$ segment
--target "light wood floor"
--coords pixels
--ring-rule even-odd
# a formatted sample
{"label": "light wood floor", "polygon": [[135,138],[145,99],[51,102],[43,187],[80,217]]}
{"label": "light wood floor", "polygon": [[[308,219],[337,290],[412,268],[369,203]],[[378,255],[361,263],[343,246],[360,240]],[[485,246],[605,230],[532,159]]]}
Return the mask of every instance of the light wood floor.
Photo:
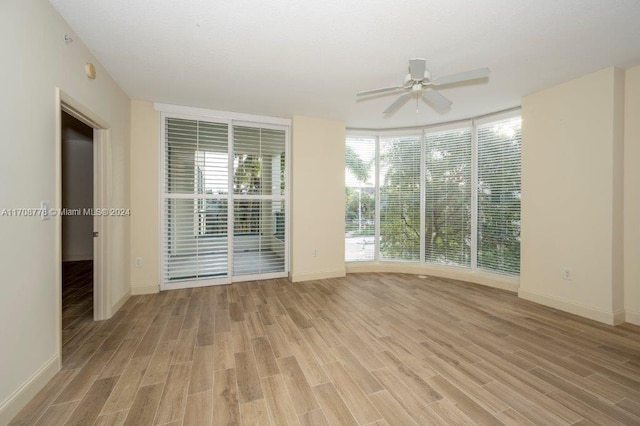
{"label": "light wood floor", "polygon": [[375,425],[526,424],[560,425],[565,424],[640,424],[640,326],[609,327],[521,300],[511,293],[459,282],[397,274],[355,274],[344,278],[293,284],[284,280],[245,283],[132,297],[110,321],[85,324],[66,343],[65,367],[15,419],[14,424],[130,425],[269,424],[368,424]]}
{"label": "light wood floor", "polygon": [[85,261],[62,262],[62,328],[63,350],[63,359],[67,359],[70,350],[75,350],[84,340],[86,336],[84,333],[88,332],[94,327],[93,316],[93,261],[89,260]]}

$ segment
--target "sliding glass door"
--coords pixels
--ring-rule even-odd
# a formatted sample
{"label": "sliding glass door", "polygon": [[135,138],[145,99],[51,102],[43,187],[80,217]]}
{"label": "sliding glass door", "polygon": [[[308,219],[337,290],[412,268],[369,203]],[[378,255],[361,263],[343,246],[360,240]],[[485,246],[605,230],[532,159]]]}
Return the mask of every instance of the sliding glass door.
{"label": "sliding glass door", "polygon": [[230,120],[203,120],[163,115],[163,163],[161,251],[162,289],[169,289],[221,284],[237,281],[283,277],[288,274],[287,207],[287,167],[288,126],[234,122]]}
{"label": "sliding glass door", "polygon": [[283,271],[285,262],[285,235],[284,231],[285,209],[285,168],[286,132],[282,129],[272,129],[233,125],[233,132],[233,206],[234,210],[233,235],[233,276],[248,276],[275,273]]}

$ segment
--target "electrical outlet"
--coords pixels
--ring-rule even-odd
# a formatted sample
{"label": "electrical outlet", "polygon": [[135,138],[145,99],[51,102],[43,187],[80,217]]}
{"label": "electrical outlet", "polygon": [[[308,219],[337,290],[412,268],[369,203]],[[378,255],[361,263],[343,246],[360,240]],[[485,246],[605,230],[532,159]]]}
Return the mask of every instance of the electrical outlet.
{"label": "electrical outlet", "polygon": [[317,257],[317,250],[318,252],[317,248],[314,248],[312,253],[313,257]]}
{"label": "electrical outlet", "polygon": [[137,267],[141,267],[143,264],[143,258],[141,257],[136,257],[135,260],[135,266]]}
{"label": "electrical outlet", "polygon": [[563,267],[562,270],[562,278],[565,280],[572,280],[573,276],[572,269],[568,267]]}

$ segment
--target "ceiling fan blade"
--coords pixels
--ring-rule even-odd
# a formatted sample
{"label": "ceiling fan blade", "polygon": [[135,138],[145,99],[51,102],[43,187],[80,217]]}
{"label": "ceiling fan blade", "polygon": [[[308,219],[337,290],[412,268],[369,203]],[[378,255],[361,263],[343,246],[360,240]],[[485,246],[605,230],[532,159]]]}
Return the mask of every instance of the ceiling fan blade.
{"label": "ceiling fan blade", "polygon": [[442,85],[455,83],[478,79],[485,78],[489,76],[490,72],[489,68],[481,68],[479,69],[473,70],[450,75],[438,78],[432,81],[432,85]]}
{"label": "ceiling fan blade", "polygon": [[444,110],[448,108],[452,105],[452,102],[447,98],[438,92],[433,90],[426,90],[423,94],[423,99],[434,106],[440,110]]}
{"label": "ceiling fan blade", "polygon": [[410,92],[403,95],[402,95],[397,99],[384,111],[384,114],[393,114],[408,101],[411,97],[412,93]]}
{"label": "ceiling fan blade", "polygon": [[357,93],[356,96],[364,96],[381,93],[392,92],[400,90],[404,88],[403,86],[394,86],[396,87],[391,87],[375,89],[361,92]]}
{"label": "ceiling fan blade", "polygon": [[411,79],[416,80],[421,80],[425,78],[426,63],[425,59],[409,59],[409,68]]}

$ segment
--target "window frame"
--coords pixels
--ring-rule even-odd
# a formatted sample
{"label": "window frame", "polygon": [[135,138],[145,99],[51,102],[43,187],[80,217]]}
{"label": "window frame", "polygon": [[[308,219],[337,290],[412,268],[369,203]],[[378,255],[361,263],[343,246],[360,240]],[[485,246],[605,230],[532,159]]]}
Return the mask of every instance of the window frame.
{"label": "window frame", "polygon": [[[352,137],[369,137],[375,139],[375,168],[373,172],[375,176],[375,234],[374,239],[375,245],[374,256],[372,260],[345,260],[346,264],[353,265],[372,263],[389,264],[403,264],[439,267],[476,272],[486,272],[507,277],[518,277],[519,274],[485,268],[478,266],[478,208],[478,128],[489,123],[520,117],[522,108],[518,107],[507,110],[470,119],[419,127],[399,129],[347,129],[347,135],[345,143]],[[428,134],[450,131],[457,129],[471,129],[471,170],[470,207],[471,211],[470,242],[470,266],[460,265],[450,265],[426,260],[425,243],[426,187],[425,183],[426,165],[426,138]],[[421,139],[420,158],[420,256],[418,261],[386,259],[380,254],[380,190],[381,186],[380,177],[380,140],[386,137],[398,137],[419,134]]]}

